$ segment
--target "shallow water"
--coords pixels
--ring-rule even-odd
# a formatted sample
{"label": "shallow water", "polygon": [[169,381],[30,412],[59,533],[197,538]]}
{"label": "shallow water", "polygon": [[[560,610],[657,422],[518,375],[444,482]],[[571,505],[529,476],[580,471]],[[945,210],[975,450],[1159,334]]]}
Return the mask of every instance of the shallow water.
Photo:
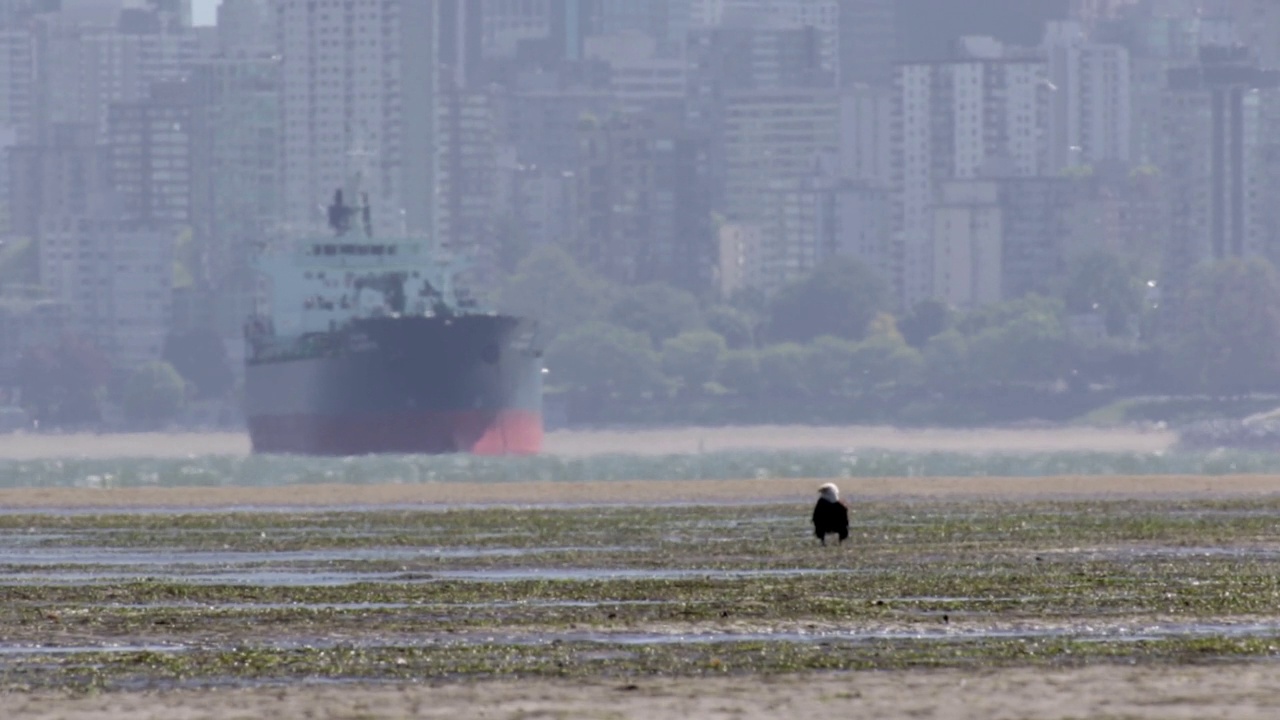
{"label": "shallow water", "polygon": [[164,653],[185,652],[194,648],[190,646],[167,644],[141,644],[119,643],[117,644],[91,645],[10,645],[0,644],[0,658],[22,656],[57,655],[71,655],[95,653],[123,653],[146,652]]}
{"label": "shallow water", "polygon": [[[1184,623],[1143,625],[1040,627],[967,627],[944,625],[932,629],[874,628],[843,630],[728,632],[686,632],[582,631],[529,633],[496,633],[476,632],[436,633],[338,640],[321,637],[279,640],[265,639],[250,646],[256,650],[301,650],[449,647],[462,645],[527,646],[581,645],[586,644],[637,646],[673,644],[696,645],[772,642],[814,644],[853,643],[879,641],[931,641],[976,642],[986,640],[1021,640],[1068,639],[1084,642],[1133,642],[1202,637],[1250,638],[1280,637],[1280,624],[1261,624]],[[176,653],[202,649],[202,644],[160,643],[134,644],[127,643],[59,645],[7,645],[0,642],[0,657],[62,655],[108,652],[139,652]]]}
{"label": "shallow water", "polygon": [[518,557],[559,553],[617,553],[640,552],[646,548],[601,546],[589,547],[471,548],[465,547],[360,548],[286,551],[196,551],[113,549],[88,549],[80,547],[13,547],[0,540],[0,566],[79,566],[144,567],[151,571],[157,567],[180,568],[184,566],[208,567],[213,566],[225,567],[243,565],[316,564],[350,561],[405,561],[438,558],[457,559],[503,557]]}
{"label": "shallow water", "polygon": [[635,579],[647,579],[668,580],[693,578],[714,580],[777,577],[790,577],[806,575],[830,575],[849,574],[853,571],[799,568],[776,570],[661,569],[597,568],[514,568],[508,569],[445,570],[431,572],[432,579],[442,580],[463,580],[479,582],[502,582],[526,580],[577,581]]}
{"label": "shallow water", "polygon": [[683,569],[661,570],[605,568],[530,568],[451,570],[422,572],[344,572],[319,569],[231,569],[217,571],[202,565],[180,571],[162,572],[164,566],[148,566],[135,572],[118,569],[107,569],[91,572],[79,570],[41,569],[19,575],[0,576],[0,586],[112,584],[140,580],[174,580],[197,585],[224,585],[282,587],[336,586],[375,582],[392,583],[423,583],[464,580],[474,582],[507,582],[524,580],[565,581],[616,580],[629,579],[667,580],[694,578],[714,580],[809,575],[827,575],[848,574],[852,571],[799,569],[789,570],[737,570]]}
{"label": "shallow water", "polygon": [[153,571],[143,572],[100,571],[94,572],[75,571],[38,573],[0,577],[0,586],[70,586],[115,584],[143,580],[151,581],[175,580],[194,585],[240,585],[270,587],[329,587],[374,582],[424,582],[425,578],[409,576],[396,572],[377,572],[359,573],[304,570],[244,571],[229,571],[225,573],[202,572],[162,575]]}

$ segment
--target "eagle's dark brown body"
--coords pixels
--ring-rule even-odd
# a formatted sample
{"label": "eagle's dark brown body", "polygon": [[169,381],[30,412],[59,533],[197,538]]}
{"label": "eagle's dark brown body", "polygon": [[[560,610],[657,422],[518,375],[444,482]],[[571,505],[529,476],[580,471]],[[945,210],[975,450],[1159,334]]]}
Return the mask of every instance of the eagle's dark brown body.
{"label": "eagle's dark brown body", "polygon": [[839,498],[836,486],[827,483],[820,490],[820,496],[814,508],[812,518],[815,536],[825,545],[826,535],[833,534],[837,535],[840,543],[847,539],[849,534],[849,509],[847,503]]}

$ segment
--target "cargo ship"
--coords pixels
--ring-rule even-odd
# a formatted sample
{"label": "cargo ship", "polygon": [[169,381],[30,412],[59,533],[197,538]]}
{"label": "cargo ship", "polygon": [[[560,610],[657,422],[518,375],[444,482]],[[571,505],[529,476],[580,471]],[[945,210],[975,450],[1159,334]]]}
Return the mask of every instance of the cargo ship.
{"label": "cargo ship", "polygon": [[375,236],[368,197],[358,190],[358,181],[336,191],[327,211],[330,234],[293,241],[273,251],[264,247],[253,262],[261,281],[258,305],[246,324],[245,412],[254,452],[344,456],[380,453],[468,453],[486,455],[525,455],[539,452],[543,436],[542,401],[543,353],[535,320],[483,311],[458,281],[469,263],[463,257],[434,248],[424,239]]}

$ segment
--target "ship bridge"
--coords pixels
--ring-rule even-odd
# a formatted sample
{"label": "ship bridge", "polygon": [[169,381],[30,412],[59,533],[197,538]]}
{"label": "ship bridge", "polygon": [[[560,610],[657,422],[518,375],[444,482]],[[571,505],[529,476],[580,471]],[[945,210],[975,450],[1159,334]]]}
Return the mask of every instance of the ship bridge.
{"label": "ship bridge", "polygon": [[[300,239],[289,243],[287,252],[262,254],[256,259],[255,267],[265,281],[269,308],[258,316],[270,318],[270,326],[258,329],[269,335],[289,337],[312,333],[336,332],[351,321],[366,318],[413,316],[449,316],[476,311],[476,303],[454,284],[455,277],[468,266],[461,258],[439,252],[424,238],[380,238],[373,233],[366,195],[363,206],[347,206],[339,189],[327,214],[335,235]],[[351,222],[357,215],[363,222]]]}

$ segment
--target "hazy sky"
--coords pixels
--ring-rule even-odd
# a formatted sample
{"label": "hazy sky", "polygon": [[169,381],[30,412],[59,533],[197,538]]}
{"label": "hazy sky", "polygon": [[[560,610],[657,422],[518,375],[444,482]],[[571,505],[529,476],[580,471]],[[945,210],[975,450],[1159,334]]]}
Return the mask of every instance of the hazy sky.
{"label": "hazy sky", "polygon": [[216,15],[216,8],[221,0],[192,0],[193,10],[193,22],[197,25],[211,25],[215,23]]}

